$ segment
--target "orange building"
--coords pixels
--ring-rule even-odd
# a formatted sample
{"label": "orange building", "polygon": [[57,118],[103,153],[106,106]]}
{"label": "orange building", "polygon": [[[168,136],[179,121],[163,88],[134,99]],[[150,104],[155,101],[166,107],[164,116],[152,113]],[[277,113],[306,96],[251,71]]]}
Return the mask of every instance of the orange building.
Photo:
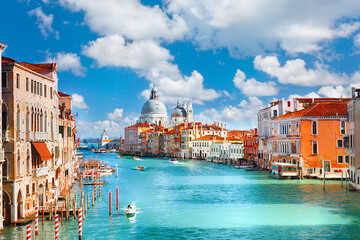
{"label": "orange building", "polygon": [[349,157],[345,152],[343,141],[343,136],[347,134],[347,103],[348,99],[340,99],[335,101],[322,102],[318,102],[302,110],[283,115],[273,120],[272,125],[272,133],[273,153],[272,162],[279,162],[296,164],[297,168],[302,170],[303,176],[321,172],[325,164],[325,172],[337,172],[347,170],[348,167]]}

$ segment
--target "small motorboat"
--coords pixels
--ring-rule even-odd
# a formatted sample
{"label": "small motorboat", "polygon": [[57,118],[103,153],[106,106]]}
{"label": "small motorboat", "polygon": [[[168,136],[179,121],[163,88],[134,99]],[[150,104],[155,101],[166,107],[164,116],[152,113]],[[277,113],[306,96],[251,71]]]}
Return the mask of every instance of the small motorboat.
{"label": "small motorboat", "polygon": [[143,171],[145,167],[142,165],[138,165],[137,168],[137,170],[142,171]]}
{"label": "small motorboat", "polygon": [[137,156],[134,156],[133,159],[135,160],[139,160],[141,159]]}
{"label": "small motorboat", "polygon": [[134,217],[136,214],[136,209],[130,208],[126,208],[128,209],[124,209],[124,214],[125,212],[126,217]]}
{"label": "small motorboat", "polygon": [[235,165],[235,168],[238,169],[244,169],[248,166],[246,164],[244,165]]}
{"label": "small motorboat", "polygon": [[176,163],[177,163],[179,162],[175,159],[177,158],[171,158],[170,157],[169,162]]}
{"label": "small motorboat", "polygon": [[120,154],[116,157],[119,158],[123,158],[121,154]]}
{"label": "small motorboat", "polygon": [[116,153],[117,150],[115,149],[110,149],[110,151],[108,152],[112,153]]}

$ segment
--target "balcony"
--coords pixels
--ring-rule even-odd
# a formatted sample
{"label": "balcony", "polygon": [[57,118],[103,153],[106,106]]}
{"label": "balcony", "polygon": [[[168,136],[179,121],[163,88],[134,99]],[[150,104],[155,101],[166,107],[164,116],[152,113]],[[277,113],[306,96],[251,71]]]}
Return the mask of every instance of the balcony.
{"label": "balcony", "polygon": [[24,140],[25,140],[25,131],[16,130],[15,132],[16,134],[16,139],[17,141]]}
{"label": "balcony", "polygon": [[42,132],[36,132],[35,135],[35,140],[38,141],[44,141],[48,140],[48,133]]}
{"label": "balcony", "polygon": [[3,130],[2,133],[2,138],[3,142],[8,142],[9,140],[9,130]]}
{"label": "balcony", "polygon": [[46,167],[42,167],[34,169],[33,170],[33,176],[38,177],[44,176],[48,174],[49,168],[45,166]]}
{"label": "balcony", "polygon": [[30,132],[29,135],[30,140],[33,141],[35,139],[34,136],[34,132]]}

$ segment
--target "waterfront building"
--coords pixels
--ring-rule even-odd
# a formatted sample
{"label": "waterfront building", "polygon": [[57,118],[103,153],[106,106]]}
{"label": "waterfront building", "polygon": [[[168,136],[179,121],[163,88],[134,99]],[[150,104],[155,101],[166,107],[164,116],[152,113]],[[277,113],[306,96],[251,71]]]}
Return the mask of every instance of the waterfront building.
{"label": "waterfront building", "polygon": [[216,135],[225,138],[227,135],[228,130],[226,128],[226,124],[224,129],[224,125],[219,123],[215,123],[210,125],[207,124],[203,125],[202,123],[198,122],[192,122],[194,123],[185,124],[185,126],[181,131],[181,153],[182,157],[187,158],[191,158],[192,156],[192,144],[194,139],[199,138],[203,136],[210,135]]}
{"label": "waterfront building", "polygon": [[344,138],[344,144],[346,148],[346,153],[348,153],[350,158],[349,165],[349,184],[358,191],[360,188],[360,169],[359,171],[360,165],[360,89],[352,88],[352,99],[347,103],[348,123],[348,134]]}
{"label": "waterfront building", "polygon": [[122,140],[121,138],[115,139],[110,139],[106,132],[106,130],[103,130],[103,133],[102,133],[100,138],[98,142],[98,148],[115,149],[119,151]]}
{"label": "waterfront building", "polygon": [[[77,136],[76,131],[76,122],[74,117],[72,114],[71,102],[72,98],[71,96],[61,92],[58,92],[59,100],[59,108],[60,112],[59,114],[58,123],[59,133],[58,137],[59,141],[59,146],[55,146],[55,150],[54,154],[55,160],[54,166],[56,169],[55,180],[56,186],[59,191],[60,195],[64,195],[71,187],[74,183],[77,168],[76,149]],[[53,134],[54,136],[57,134]]]}
{"label": "waterfront building", "polygon": [[163,134],[165,131],[165,129],[163,127],[159,126],[155,126],[149,134],[148,137],[147,146],[148,144],[148,149],[147,149],[149,154],[159,156],[164,154],[164,145],[165,135]]}
{"label": "waterfront building", "polygon": [[258,163],[256,164],[260,165],[259,162],[260,162],[258,158],[259,154],[258,153],[258,138],[257,129],[252,129],[251,131],[252,133],[245,139],[244,140],[244,159],[248,161],[249,162]]}
{"label": "waterfront building", "polygon": [[133,125],[132,125],[125,128],[125,137],[124,150],[126,153],[139,154],[145,149],[142,146],[143,137],[142,139],[141,137],[141,133],[153,128],[149,123],[138,123]]}
{"label": "waterfront building", "polygon": [[244,147],[243,140],[236,138],[228,137],[230,138],[215,137],[214,141],[213,142],[210,147],[210,154],[208,158],[208,160],[215,161],[220,161],[224,163],[225,164],[234,164],[234,163],[239,161],[244,158]]}
{"label": "waterfront building", "polygon": [[272,120],[272,133],[271,140],[273,144],[273,149],[272,162],[292,163],[297,165],[298,169],[301,169],[303,176],[314,176],[321,173],[325,165],[325,171],[334,173],[348,170],[349,155],[345,153],[343,138],[347,132],[347,105],[348,99],[337,99],[333,101],[318,101],[313,103],[308,107],[298,111],[288,113]]}
{"label": "waterfront building", "polygon": [[3,165],[3,197],[5,222],[16,222],[23,218],[34,214],[34,209],[36,204],[43,205],[55,201],[59,194],[58,187],[59,183],[56,179],[56,169],[59,156],[55,155],[55,149],[59,144],[57,121],[59,113],[58,96],[57,92],[58,84],[57,71],[55,63],[45,64],[32,64],[24,62],[18,62],[10,58],[3,57],[2,62],[2,94],[3,100],[2,111],[3,145],[5,152],[5,161]]}
{"label": "waterfront building", "polygon": [[272,133],[272,121],[276,118],[288,113],[299,111],[312,105],[318,102],[337,101],[340,99],[336,98],[290,98],[286,100],[284,99],[271,102],[269,107],[260,110],[257,115],[258,119],[258,136],[259,140],[258,143],[258,161],[260,166],[267,169],[270,167],[270,163],[273,155],[273,144],[271,139]]}
{"label": "waterfront building", "polygon": [[[3,202],[3,171],[2,173],[4,158],[4,154],[2,138],[1,136],[0,141],[0,231],[2,231],[3,227],[4,218],[3,213],[3,207],[4,209]],[[2,54],[3,50],[5,50],[7,46],[0,42],[0,63],[2,62]],[[0,106],[0,110],[2,113],[2,91],[0,91],[0,102],[1,100]],[[0,73],[1,73],[0,77],[0,81],[2,84],[2,64],[0,64]],[[0,130],[2,133],[2,121],[0,121]],[[4,75],[6,75],[5,72]],[[8,219],[10,217],[9,215]]]}

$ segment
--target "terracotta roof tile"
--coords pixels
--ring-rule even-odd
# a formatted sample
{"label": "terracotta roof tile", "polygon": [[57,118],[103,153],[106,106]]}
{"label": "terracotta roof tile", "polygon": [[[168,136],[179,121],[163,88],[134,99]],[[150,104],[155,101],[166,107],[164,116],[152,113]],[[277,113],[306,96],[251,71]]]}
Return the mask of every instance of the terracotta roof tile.
{"label": "terracotta roof tile", "polygon": [[294,118],[297,117],[329,117],[340,116],[344,117],[347,116],[347,100],[344,100],[340,102],[319,102],[312,105],[307,108],[304,109],[299,111],[288,113],[277,118],[276,119]]}
{"label": "terracotta roof tile", "polygon": [[70,97],[70,95],[63,93],[59,91],[58,92],[59,96],[64,97]]}

